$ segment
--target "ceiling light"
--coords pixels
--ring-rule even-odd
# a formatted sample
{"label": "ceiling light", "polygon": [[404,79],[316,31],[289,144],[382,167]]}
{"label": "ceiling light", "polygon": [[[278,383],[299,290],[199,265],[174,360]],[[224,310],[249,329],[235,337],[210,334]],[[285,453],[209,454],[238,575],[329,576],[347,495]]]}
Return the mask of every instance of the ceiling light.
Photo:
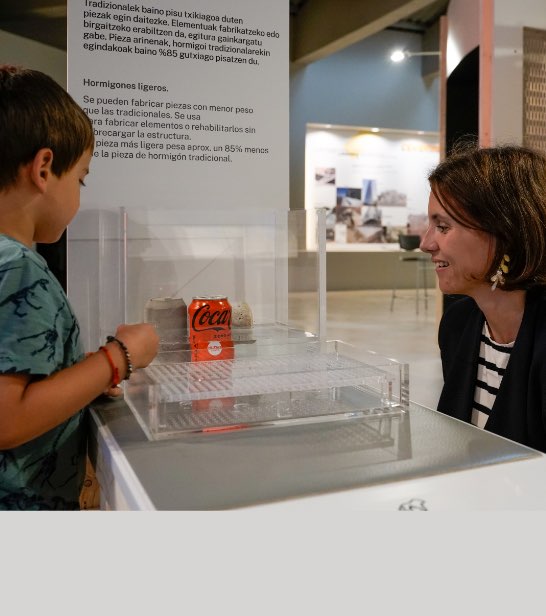
{"label": "ceiling light", "polygon": [[397,63],[403,61],[406,57],[406,53],[408,53],[401,50],[397,50],[393,51],[390,57],[391,61]]}
{"label": "ceiling light", "polygon": [[398,63],[403,61],[408,58],[415,56],[437,56],[441,55],[441,51],[430,51],[416,52],[412,52],[405,50],[396,50],[391,53],[390,58],[392,62]]}
{"label": "ceiling light", "polygon": [[32,8],[29,12],[34,15],[42,18],[51,19],[66,19],[67,15],[67,6],[66,2],[44,7]]}

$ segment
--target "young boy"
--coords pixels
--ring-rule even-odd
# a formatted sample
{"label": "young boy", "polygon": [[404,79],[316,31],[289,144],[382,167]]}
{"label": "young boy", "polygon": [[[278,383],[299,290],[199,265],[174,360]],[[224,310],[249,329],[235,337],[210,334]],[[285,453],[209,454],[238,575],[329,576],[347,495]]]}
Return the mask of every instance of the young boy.
{"label": "young boy", "polygon": [[157,352],[158,336],[150,324],[120,325],[113,338],[96,352],[85,356],[79,336],[79,327],[63,289],[49,269],[44,259],[32,249],[34,242],[51,243],[57,241],[78,210],[80,202],[79,191],[88,172],[94,145],[93,127],[88,117],[63,88],[43,73],[0,64],[0,510],[78,510],[86,459],[86,405],[102,393],[119,393],[119,381],[130,376],[132,369],[147,366]]}

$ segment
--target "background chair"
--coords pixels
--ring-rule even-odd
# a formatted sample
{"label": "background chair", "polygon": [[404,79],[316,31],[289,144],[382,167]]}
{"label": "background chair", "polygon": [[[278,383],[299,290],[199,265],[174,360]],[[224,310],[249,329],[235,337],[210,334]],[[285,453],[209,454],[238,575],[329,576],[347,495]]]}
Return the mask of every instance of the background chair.
{"label": "background chair", "polygon": [[393,285],[391,299],[390,310],[393,311],[395,298],[397,297],[396,292],[401,276],[407,275],[407,269],[403,264],[412,262],[415,266],[415,289],[416,313],[419,314],[419,302],[421,290],[423,294],[425,311],[428,307],[427,276],[427,270],[432,269],[432,265],[429,255],[419,250],[420,241],[421,239],[419,235],[409,234],[399,234],[399,240],[400,248],[407,252],[401,254],[396,262],[395,269],[393,273]]}

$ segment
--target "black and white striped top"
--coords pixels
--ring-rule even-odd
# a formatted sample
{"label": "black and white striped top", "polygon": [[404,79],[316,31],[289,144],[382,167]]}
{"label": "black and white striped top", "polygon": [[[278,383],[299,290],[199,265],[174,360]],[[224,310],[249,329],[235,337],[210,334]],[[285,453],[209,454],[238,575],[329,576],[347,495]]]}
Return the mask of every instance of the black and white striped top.
{"label": "black and white striped top", "polygon": [[484,428],[494,403],[504,374],[507,366],[514,343],[502,344],[497,343],[492,340],[486,322],[484,322],[480,343],[479,357],[475,392],[471,420],[471,424]]}

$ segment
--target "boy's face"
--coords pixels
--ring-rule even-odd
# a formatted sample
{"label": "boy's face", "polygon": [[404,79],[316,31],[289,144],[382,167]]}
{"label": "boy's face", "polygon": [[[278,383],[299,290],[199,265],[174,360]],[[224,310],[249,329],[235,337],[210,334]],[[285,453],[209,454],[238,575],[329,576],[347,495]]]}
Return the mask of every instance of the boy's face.
{"label": "boy's face", "polygon": [[39,224],[36,225],[34,242],[51,243],[58,240],[79,209],[80,203],[80,190],[84,180],[89,171],[90,162],[92,157],[92,151],[87,150],[70,170],[59,177],[51,175],[46,195],[46,203],[43,210],[44,214]]}

